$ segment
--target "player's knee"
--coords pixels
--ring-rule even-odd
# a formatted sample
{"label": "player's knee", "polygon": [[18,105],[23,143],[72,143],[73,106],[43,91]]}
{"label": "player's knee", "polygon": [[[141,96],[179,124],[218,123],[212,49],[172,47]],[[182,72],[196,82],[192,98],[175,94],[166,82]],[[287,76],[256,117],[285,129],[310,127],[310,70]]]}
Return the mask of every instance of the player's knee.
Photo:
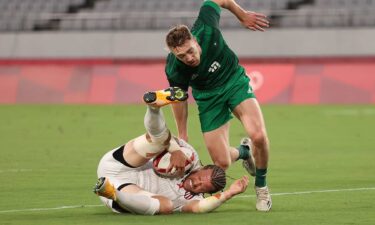
{"label": "player's knee", "polygon": [[267,138],[266,132],[260,130],[252,134],[250,138],[251,138],[253,144],[259,148],[265,148],[265,145],[266,147],[268,140],[268,136]]}
{"label": "player's knee", "polygon": [[146,158],[150,159],[152,157],[161,152],[165,149],[165,146],[161,143],[152,142],[150,138],[147,134],[138,137],[134,139],[133,143],[133,147],[136,152],[143,157]]}
{"label": "player's knee", "polygon": [[153,196],[153,198],[155,198],[159,200],[160,204],[159,210],[158,214],[169,214],[173,213],[173,204],[171,200],[163,196]]}
{"label": "player's knee", "polygon": [[225,170],[228,169],[231,164],[231,160],[229,159],[225,159],[224,157],[219,159],[214,160],[214,164],[219,167]]}
{"label": "player's knee", "polygon": [[221,149],[218,149],[222,147],[211,143],[207,143],[207,149],[209,150],[211,157],[212,160],[215,165],[225,170],[228,169],[231,164],[231,159],[229,153],[228,155],[224,152],[228,151],[229,152],[231,150],[227,149],[226,148],[223,152]]}

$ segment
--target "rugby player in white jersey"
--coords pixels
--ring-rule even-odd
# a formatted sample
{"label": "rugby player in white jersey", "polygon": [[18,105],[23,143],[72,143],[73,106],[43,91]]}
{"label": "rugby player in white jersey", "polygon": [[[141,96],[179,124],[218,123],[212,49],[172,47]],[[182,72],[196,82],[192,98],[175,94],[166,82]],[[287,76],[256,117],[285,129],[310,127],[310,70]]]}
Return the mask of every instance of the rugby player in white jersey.
{"label": "rugby player in white jersey", "polygon": [[[204,198],[203,193],[215,193],[224,189],[226,182],[225,171],[216,165],[201,166],[198,156],[193,147],[181,139],[172,137],[167,127],[160,107],[167,104],[187,100],[187,94],[179,88],[169,88],[160,96],[152,96],[154,93],[145,93],[144,98],[145,102],[149,103],[150,99],[156,104],[148,104],[144,122],[147,133],[129,141],[124,145],[110,151],[104,155],[100,161],[97,172],[99,179],[94,188],[94,192],[99,195],[102,202],[113,211],[119,213],[130,213],[146,215],[165,214],[176,212],[205,213],[213,210],[232,197],[245,191],[249,183],[247,175],[237,180],[225,191]],[[170,169],[174,169],[179,176],[175,178],[167,178],[156,175],[152,167],[152,158],[166,149],[171,153]],[[186,158],[185,154],[180,151],[180,147],[191,148],[196,156],[191,171],[184,171]]]}

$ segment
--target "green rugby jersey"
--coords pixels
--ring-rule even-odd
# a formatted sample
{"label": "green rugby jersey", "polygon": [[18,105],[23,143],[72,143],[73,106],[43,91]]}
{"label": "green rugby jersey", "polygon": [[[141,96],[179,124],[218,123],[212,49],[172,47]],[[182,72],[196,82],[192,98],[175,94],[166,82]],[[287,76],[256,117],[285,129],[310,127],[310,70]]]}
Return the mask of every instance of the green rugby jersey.
{"label": "green rugby jersey", "polygon": [[219,29],[219,24],[221,8],[215,3],[211,1],[205,1],[202,5],[200,9],[199,15],[192,28],[191,31],[193,35],[197,40],[202,50],[200,64],[196,67],[190,67],[186,65],[179,60],[171,53],[168,55],[165,70],[170,86],[177,86],[187,90],[190,85],[195,91],[204,90],[210,90],[218,88],[233,81],[234,82],[240,75],[245,73],[243,67],[238,64],[238,58],[234,53],[227,45]]}

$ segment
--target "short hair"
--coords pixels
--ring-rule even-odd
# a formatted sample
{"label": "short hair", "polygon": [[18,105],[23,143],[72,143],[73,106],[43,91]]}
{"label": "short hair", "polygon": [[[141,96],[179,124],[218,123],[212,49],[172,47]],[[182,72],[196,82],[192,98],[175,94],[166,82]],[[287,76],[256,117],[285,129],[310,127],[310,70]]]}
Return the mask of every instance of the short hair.
{"label": "short hair", "polygon": [[169,30],[169,31],[166,37],[166,43],[169,48],[174,48],[180,46],[184,44],[186,40],[191,40],[193,37],[189,29],[186,25],[178,25]]}
{"label": "short hair", "polygon": [[211,182],[211,184],[214,186],[214,190],[210,191],[211,194],[222,190],[225,188],[226,184],[226,175],[225,170],[222,169],[222,168],[215,165],[207,165],[202,168],[204,169],[212,169]]}

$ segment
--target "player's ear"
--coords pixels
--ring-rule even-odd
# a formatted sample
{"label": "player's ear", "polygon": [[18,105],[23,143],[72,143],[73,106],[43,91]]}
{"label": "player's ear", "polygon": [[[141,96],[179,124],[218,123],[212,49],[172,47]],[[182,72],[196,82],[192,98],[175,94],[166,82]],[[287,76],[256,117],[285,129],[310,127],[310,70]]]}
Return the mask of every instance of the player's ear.
{"label": "player's ear", "polygon": [[194,36],[192,39],[194,43],[194,44],[198,45],[198,42]]}

